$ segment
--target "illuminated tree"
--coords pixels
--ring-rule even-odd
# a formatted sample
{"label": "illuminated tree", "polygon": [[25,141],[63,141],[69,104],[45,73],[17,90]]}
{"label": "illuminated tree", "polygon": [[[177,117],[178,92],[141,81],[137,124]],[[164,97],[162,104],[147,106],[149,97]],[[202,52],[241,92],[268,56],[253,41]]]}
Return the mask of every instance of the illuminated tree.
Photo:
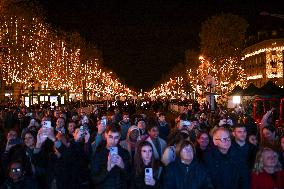
{"label": "illuminated tree", "polygon": [[[36,5],[27,0],[15,0],[11,1],[5,0],[8,3],[3,7],[8,9],[4,11],[5,15],[1,17],[0,26],[0,45],[5,47],[5,52],[3,56],[4,61],[0,61],[0,65],[3,71],[3,78],[9,86],[19,82],[24,88],[28,89],[35,84],[40,84],[41,89],[48,89],[57,90],[61,89],[78,93],[84,93],[85,89],[94,96],[101,97],[108,94],[112,96],[119,95],[119,96],[134,95],[134,92],[121,83],[112,73],[104,70],[101,65],[101,58],[100,51],[93,45],[86,44],[85,40],[77,33],[67,33],[63,31],[56,31],[46,24],[42,18],[35,16],[34,12],[25,11],[25,8],[33,7]],[[11,2],[15,3],[12,9],[10,8]],[[21,10],[18,15],[16,10]]]}
{"label": "illuminated tree", "polygon": [[236,60],[232,59],[227,59],[223,60],[223,64],[221,65],[213,63],[208,60],[204,57],[200,55],[200,64],[198,68],[193,70],[188,70],[188,74],[190,82],[191,85],[193,89],[200,94],[204,93],[204,92],[208,91],[208,86],[206,86],[205,79],[208,75],[211,75],[216,81],[216,85],[214,89],[214,91],[218,94],[225,94],[230,91],[236,86],[238,85],[242,87],[244,87],[247,83],[246,76],[243,68],[236,63]]}

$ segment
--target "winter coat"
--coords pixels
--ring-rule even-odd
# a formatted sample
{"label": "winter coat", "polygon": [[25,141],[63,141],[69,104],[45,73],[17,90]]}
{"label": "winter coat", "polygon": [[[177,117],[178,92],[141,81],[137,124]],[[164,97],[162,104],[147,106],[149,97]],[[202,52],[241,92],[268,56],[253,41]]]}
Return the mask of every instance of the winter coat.
{"label": "winter coat", "polygon": [[264,171],[263,172],[257,173],[252,173],[251,189],[283,189],[284,187],[284,171],[280,171],[276,172],[273,176]]}
{"label": "winter coat", "polygon": [[254,165],[257,150],[256,146],[253,145],[247,142],[246,142],[244,146],[240,146],[239,144],[234,141],[232,141],[231,149],[232,153],[232,157],[239,167],[241,176],[243,181],[243,188],[245,189],[249,189],[250,187],[250,180],[251,171]]}
{"label": "winter coat", "polygon": [[[35,151],[34,154],[32,158],[32,162],[35,166],[36,170],[36,178],[38,182],[40,188],[45,189],[49,189],[54,187],[56,185],[57,189],[61,189],[65,188],[66,182],[65,172],[66,168],[64,160],[62,157],[63,156],[59,157],[53,153],[55,152],[49,151],[51,146],[53,148],[54,143],[51,140],[47,139],[44,143],[39,152]],[[65,149],[64,145],[60,145],[62,146],[57,149],[61,154],[63,154]]]}
{"label": "winter coat", "polygon": [[152,173],[154,174],[153,176],[155,180],[155,184],[154,186],[146,185],[145,182],[145,175],[144,171],[142,175],[136,175],[135,173],[135,169],[133,169],[132,174],[131,185],[130,189],[162,189],[161,177],[162,167],[160,167],[160,168]]}
{"label": "winter coat", "polygon": [[165,170],[164,177],[163,181],[164,189],[203,189],[212,188],[212,184],[211,183],[210,178],[204,166],[200,164],[195,160],[193,160],[189,165],[183,164],[180,158],[176,158],[176,160],[168,165]]}
{"label": "winter coat", "polygon": [[23,177],[21,180],[15,183],[9,178],[7,179],[1,187],[1,189],[38,189],[38,187],[36,181],[28,177]]}
{"label": "winter coat", "polygon": [[130,168],[130,157],[128,151],[118,146],[118,154],[122,159],[124,163],[124,169],[121,168],[116,165],[109,171],[107,169],[107,163],[108,159],[109,151],[106,147],[106,146],[105,142],[102,142],[100,146],[98,148],[91,161],[91,176],[96,188],[97,189],[127,189],[127,183],[129,178]]}
{"label": "winter coat", "polygon": [[72,189],[78,189],[85,188],[90,185],[90,172],[88,167],[89,165],[90,156],[89,155],[91,151],[90,148],[90,144],[88,143],[83,143],[79,142],[71,141],[69,147],[65,149],[65,150],[61,157],[64,167],[65,170],[61,178],[61,182],[65,183],[65,188]]}
{"label": "winter coat", "polygon": [[232,157],[231,149],[230,148],[227,154],[222,154],[216,147],[212,147],[205,155],[205,164],[209,172],[214,187],[218,189],[238,189],[242,187],[243,185],[241,178],[239,167],[239,166],[234,160]]}

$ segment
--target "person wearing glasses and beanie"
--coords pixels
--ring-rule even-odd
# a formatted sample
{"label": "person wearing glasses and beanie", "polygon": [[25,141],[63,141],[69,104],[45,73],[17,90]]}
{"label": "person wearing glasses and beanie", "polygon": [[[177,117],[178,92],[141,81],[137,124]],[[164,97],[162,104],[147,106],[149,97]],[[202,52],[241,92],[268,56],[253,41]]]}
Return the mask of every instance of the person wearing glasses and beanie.
{"label": "person wearing glasses and beanie", "polygon": [[234,160],[231,148],[231,140],[229,131],[226,128],[220,127],[213,131],[213,142],[214,146],[206,153],[204,158],[206,166],[209,172],[210,177],[211,177],[214,188],[223,189],[240,189],[243,185],[240,173],[239,166]]}

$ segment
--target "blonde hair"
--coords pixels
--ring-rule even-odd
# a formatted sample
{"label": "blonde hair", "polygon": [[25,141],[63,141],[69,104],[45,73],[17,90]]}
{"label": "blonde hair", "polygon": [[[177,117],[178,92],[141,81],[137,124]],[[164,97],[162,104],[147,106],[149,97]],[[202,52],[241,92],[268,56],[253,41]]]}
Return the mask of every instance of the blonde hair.
{"label": "blonde hair", "polygon": [[277,163],[275,167],[275,171],[279,171],[282,170],[281,165],[281,164],[278,158],[278,154],[271,148],[267,147],[263,147],[265,148],[260,149],[257,154],[256,156],[256,160],[254,166],[253,172],[257,173],[256,174],[260,173],[264,171],[263,154],[265,152],[274,152],[272,153],[276,156],[277,160]]}

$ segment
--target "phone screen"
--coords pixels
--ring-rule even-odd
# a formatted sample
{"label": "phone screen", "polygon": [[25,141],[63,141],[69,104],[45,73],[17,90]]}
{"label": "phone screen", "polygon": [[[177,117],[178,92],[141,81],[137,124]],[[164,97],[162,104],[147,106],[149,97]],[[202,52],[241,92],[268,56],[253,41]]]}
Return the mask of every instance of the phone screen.
{"label": "phone screen", "polygon": [[113,155],[117,155],[118,153],[118,148],[116,147],[110,147],[110,154]]}
{"label": "phone screen", "polygon": [[107,120],[106,119],[102,119],[101,122],[102,125],[105,126],[107,125]]}
{"label": "phone screen", "polygon": [[145,177],[148,176],[148,177],[152,177],[153,179],[153,172],[152,168],[145,168]]}
{"label": "phone screen", "polygon": [[51,121],[43,121],[43,128],[51,128]]}

